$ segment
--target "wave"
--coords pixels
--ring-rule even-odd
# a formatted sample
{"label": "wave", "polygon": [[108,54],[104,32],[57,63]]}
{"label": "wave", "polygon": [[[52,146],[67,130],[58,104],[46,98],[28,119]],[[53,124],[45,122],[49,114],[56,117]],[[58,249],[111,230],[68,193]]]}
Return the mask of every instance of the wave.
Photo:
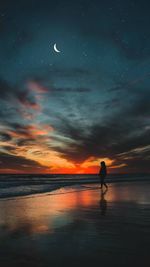
{"label": "wave", "polygon": [[[49,192],[60,188],[66,186],[88,184],[95,183],[99,183],[99,179],[98,175],[0,175],[0,198],[6,198],[23,196]],[[141,174],[137,175],[131,175],[127,174],[129,175],[108,175],[107,180],[106,178],[107,183],[120,182],[143,181],[150,181],[150,175]]]}

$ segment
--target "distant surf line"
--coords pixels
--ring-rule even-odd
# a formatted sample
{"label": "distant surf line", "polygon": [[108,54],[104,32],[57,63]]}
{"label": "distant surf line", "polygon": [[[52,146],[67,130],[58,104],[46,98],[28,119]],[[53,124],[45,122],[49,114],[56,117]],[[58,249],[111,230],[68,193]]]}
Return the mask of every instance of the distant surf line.
{"label": "distant surf line", "polygon": [[[63,195],[70,194],[72,193],[86,191],[91,190],[95,190],[100,189],[100,186],[93,187],[83,186],[81,186],[85,188],[82,189],[82,188],[78,190],[74,190],[65,192],[51,193],[46,192],[33,194],[32,195],[30,194],[31,195],[17,196],[11,197],[1,198],[0,201],[6,201],[15,200],[19,198],[23,199],[34,198],[38,196],[39,197],[43,197],[43,195],[45,196],[49,196],[53,195],[51,196]],[[60,190],[58,189],[57,189],[55,190]]]}

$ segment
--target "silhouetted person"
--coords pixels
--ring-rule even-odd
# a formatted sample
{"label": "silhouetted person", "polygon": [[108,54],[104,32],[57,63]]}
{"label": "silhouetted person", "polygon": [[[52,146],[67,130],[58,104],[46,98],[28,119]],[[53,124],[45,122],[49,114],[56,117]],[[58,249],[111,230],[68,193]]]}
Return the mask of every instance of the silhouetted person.
{"label": "silhouetted person", "polygon": [[107,174],[107,169],[104,161],[103,161],[100,163],[101,167],[99,173],[100,177],[101,189],[103,188],[103,184],[106,188],[108,188],[107,184],[105,182],[105,178]]}
{"label": "silhouetted person", "polygon": [[107,202],[104,196],[105,196],[105,195],[107,191],[107,190],[106,188],[104,192],[102,189],[101,193],[100,206],[101,211],[101,215],[105,215],[106,214],[107,206]]}

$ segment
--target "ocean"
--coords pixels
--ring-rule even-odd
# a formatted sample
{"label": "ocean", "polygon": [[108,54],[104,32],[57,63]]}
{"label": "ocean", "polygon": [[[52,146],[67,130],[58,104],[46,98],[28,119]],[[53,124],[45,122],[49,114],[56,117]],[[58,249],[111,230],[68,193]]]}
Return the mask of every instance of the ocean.
{"label": "ocean", "polygon": [[[0,174],[0,198],[7,198],[21,196],[36,194],[47,192],[50,192],[59,188],[66,186],[86,184],[94,183],[98,183],[99,179],[98,175],[94,174],[74,174],[76,175],[56,174]],[[106,179],[106,182],[110,183],[117,182],[141,181],[150,181],[150,174],[109,174]]]}

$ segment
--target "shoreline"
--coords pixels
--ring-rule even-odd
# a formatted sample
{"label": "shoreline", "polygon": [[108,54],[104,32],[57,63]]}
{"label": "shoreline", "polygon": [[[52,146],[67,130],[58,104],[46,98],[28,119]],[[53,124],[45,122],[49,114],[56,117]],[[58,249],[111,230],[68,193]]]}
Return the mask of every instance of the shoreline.
{"label": "shoreline", "polygon": [[[27,198],[32,197],[30,198],[37,196],[52,195],[51,193],[60,189],[61,189],[74,186],[80,186],[90,184],[99,184],[99,179],[96,179],[92,181],[87,180],[85,181],[81,180],[75,181],[69,181],[66,183],[58,184],[50,188],[45,189],[41,190],[37,190],[36,192],[27,193],[23,192],[24,193],[13,194],[0,196],[0,201],[10,200],[18,198]],[[120,178],[113,181],[111,179],[107,180],[106,181],[107,184],[123,183],[144,182],[150,182],[150,179],[142,179],[132,178],[124,179],[124,180]],[[88,190],[87,188],[86,190]]]}

